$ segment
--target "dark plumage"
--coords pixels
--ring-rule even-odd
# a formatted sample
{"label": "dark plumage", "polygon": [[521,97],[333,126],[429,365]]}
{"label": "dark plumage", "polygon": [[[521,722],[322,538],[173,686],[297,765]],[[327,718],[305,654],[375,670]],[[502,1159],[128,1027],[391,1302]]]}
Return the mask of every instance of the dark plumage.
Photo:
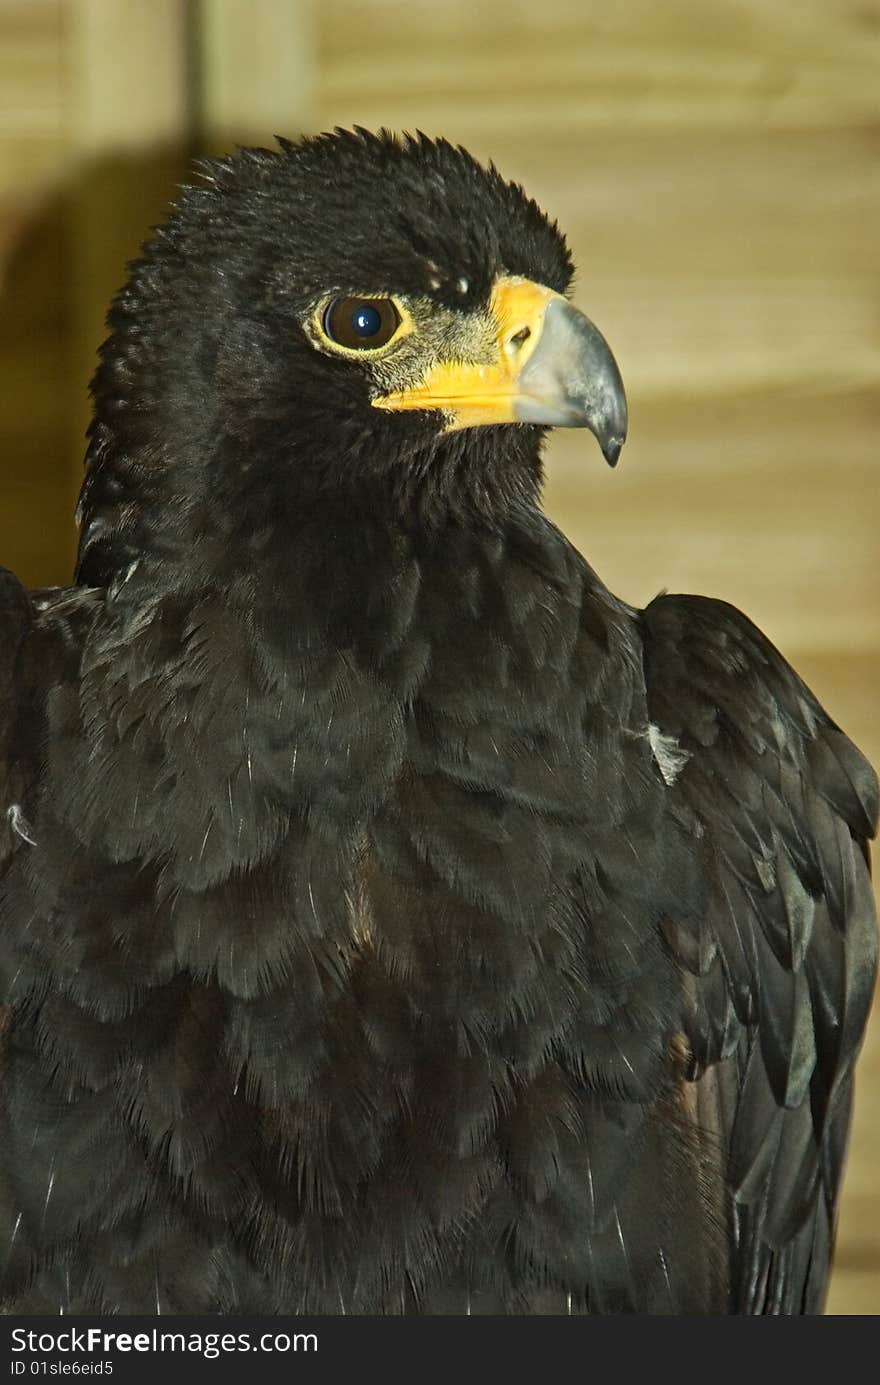
{"label": "dark plumage", "polygon": [[[11,1312],[798,1313],[822,1309],[859,1046],[875,973],[875,928],[864,844],[877,819],[877,784],[867,764],[762,634],[731,606],[690,596],[661,597],[640,613],[613,596],[537,507],[544,423],[589,425],[613,462],[626,431],[622,386],[602,337],[562,300],[572,273],[563,238],[524,194],[446,143],[342,133],[211,163],[204,186],[185,190],[115,302],[96,380],[76,586],[28,594],[9,573],[0,584],[0,992],[3,1005],[0,1300]],[[390,344],[362,350],[360,336],[381,316]]]}

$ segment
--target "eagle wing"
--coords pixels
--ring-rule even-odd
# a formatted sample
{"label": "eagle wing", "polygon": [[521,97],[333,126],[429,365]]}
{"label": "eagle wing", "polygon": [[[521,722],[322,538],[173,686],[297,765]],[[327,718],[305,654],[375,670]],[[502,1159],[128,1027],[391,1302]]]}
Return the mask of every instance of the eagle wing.
{"label": "eagle wing", "polygon": [[[18,673],[19,655],[33,616],[33,608],[28,594],[11,572],[0,567],[0,879],[5,872],[16,846],[27,829],[21,806],[22,786],[26,774],[21,741],[21,724],[25,712]],[[9,1000],[9,978],[4,960],[6,950],[0,933],[0,1063],[2,1059],[4,1039],[11,1015]]]}
{"label": "eagle wing", "polygon": [[[11,572],[0,568],[0,876],[4,872],[17,842],[25,829],[21,806],[22,787],[26,774],[26,757],[21,736],[23,719],[26,713],[19,675],[19,656],[33,618],[33,607],[28,594]],[[0,987],[0,1006],[5,1002],[5,991]]]}
{"label": "eagle wing", "polygon": [[[78,686],[82,633],[103,598],[102,591],[86,588],[49,588],[27,591],[12,573],[0,567],[0,882],[6,875],[17,852],[37,846],[32,818],[40,792],[48,736],[46,717],[48,700],[65,698]],[[19,971],[22,956],[19,932],[8,913],[0,911],[0,1002],[8,1025],[13,976]]]}
{"label": "eagle wing", "polygon": [[875,773],[773,646],[745,616],[724,602],[688,596],[661,596],[643,612],[648,708],[660,766],[669,785],[669,807],[696,867],[697,892],[662,927],[683,976],[681,1095],[705,1142],[714,1144],[726,1170],[729,1191],[731,1312],[747,1314],[795,1314],[822,1310],[833,1243],[836,1207],[850,1121],[853,1067],[863,1036],[874,984],[877,942],[866,842],[877,826],[878,792]]}

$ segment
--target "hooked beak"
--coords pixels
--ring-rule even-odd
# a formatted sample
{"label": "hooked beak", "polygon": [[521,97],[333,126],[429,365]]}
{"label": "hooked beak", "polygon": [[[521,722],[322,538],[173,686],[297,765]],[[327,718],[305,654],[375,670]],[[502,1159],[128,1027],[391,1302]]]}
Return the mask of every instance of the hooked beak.
{"label": "hooked beak", "polygon": [[586,427],[594,434],[609,465],[615,465],[627,435],[627,405],[620,372],[605,339],[592,322],[558,293],[522,278],[505,277],[496,282],[490,306],[497,330],[491,358],[485,362],[440,361],[432,365],[418,385],[373,399],[374,407],[390,410],[443,410],[448,416],[447,430],[516,422],[564,427]]}

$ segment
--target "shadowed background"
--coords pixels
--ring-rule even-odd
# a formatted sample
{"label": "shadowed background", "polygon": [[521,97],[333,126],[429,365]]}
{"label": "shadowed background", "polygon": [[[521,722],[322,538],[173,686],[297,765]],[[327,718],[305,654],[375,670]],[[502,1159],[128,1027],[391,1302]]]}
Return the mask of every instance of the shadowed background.
{"label": "shadowed background", "polygon": [[[579,267],[575,298],[608,337],[622,368],[630,403],[632,435],[616,473],[606,470],[591,437],[557,432],[548,455],[547,509],[618,595],[642,606],[662,587],[723,597],[746,610],[795,665],[834,717],[874,761],[880,762],[876,690],[880,676],[880,302],[880,0],[617,0],[292,0],[0,0],[0,560],[32,585],[69,581],[75,542],[72,514],[81,474],[88,383],[107,305],[148,226],[159,219],[192,155],[340,124],[425,130],[460,142],[525,186],[568,233]],[[862,1062],[830,1312],[880,1313],[880,1025],[875,1021]]]}

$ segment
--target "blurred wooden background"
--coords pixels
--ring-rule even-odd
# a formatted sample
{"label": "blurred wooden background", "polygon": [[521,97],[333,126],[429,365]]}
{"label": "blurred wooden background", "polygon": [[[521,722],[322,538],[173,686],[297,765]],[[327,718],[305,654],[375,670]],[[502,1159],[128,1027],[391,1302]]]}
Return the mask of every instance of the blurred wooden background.
{"label": "blurred wooden background", "polygon": [[[579,267],[577,300],[609,336],[622,367],[631,404],[632,438],[615,473],[605,470],[591,438],[562,433],[552,441],[546,506],[617,593],[643,604],[661,587],[719,595],[745,608],[792,660],[843,727],[880,763],[876,689],[880,678],[880,391],[880,0],[618,0],[614,7],[589,0],[249,0],[0,0],[0,560],[32,583],[68,580],[90,376],[108,299],[194,153],[340,124],[418,128],[458,140],[525,184],[570,235]],[[880,1026],[876,1022],[864,1054],[830,1312],[880,1313]]]}

